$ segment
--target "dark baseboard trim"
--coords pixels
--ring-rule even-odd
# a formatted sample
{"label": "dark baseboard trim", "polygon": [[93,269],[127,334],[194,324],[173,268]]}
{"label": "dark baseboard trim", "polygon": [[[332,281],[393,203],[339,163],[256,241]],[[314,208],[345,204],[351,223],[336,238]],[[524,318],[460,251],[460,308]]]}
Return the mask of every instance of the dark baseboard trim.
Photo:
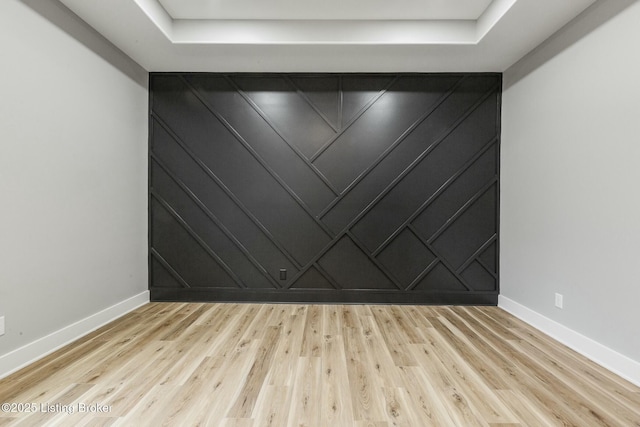
{"label": "dark baseboard trim", "polygon": [[151,288],[150,293],[151,302],[240,302],[271,303],[358,304],[404,304],[427,305],[483,305],[496,306],[498,302],[498,292],[461,292],[443,291],[421,292],[413,291],[409,292],[362,290],[300,290],[266,290],[258,289],[254,290],[240,289],[188,288]]}

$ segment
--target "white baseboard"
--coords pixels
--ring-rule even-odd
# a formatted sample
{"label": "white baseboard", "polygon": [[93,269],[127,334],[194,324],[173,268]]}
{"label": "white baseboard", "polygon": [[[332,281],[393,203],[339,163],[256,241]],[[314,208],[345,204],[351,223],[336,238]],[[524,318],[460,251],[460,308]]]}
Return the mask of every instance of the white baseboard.
{"label": "white baseboard", "polygon": [[640,363],[609,348],[563,325],[540,314],[519,303],[500,295],[497,306],[508,312],[544,333],[603,367],[640,387]]}
{"label": "white baseboard", "polygon": [[0,379],[4,378],[9,375],[74,341],[145,304],[151,301],[148,290],[118,303],[101,311],[23,346],[4,355],[0,356]]}

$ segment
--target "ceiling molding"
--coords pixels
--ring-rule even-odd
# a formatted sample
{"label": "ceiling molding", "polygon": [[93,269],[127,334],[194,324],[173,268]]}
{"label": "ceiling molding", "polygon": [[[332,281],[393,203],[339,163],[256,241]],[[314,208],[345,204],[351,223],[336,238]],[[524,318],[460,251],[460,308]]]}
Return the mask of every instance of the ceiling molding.
{"label": "ceiling molding", "polygon": [[245,20],[212,21],[208,20],[173,20],[171,42],[175,44],[190,44],[263,45],[267,44],[292,45],[378,45],[477,44],[477,27],[475,21],[394,21],[390,20],[380,21],[323,21],[261,20],[257,21]]}
{"label": "ceiling molding", "polygon": [[492,2],[492,0],[395,0],[391,2],[387,0],[321,0],[185,0],[157,0],[173,19],[237,20],[350,20],[477,20]]}

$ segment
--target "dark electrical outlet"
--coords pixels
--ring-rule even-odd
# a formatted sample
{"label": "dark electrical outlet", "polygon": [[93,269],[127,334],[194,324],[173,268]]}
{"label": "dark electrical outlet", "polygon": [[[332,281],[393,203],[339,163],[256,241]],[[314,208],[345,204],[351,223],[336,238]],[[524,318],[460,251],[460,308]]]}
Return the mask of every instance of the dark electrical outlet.
{"label": "dark electrical outlet", "polygon": [[287,278],[287,270],[285,269],[280,269],[280,280],[286,280]]}

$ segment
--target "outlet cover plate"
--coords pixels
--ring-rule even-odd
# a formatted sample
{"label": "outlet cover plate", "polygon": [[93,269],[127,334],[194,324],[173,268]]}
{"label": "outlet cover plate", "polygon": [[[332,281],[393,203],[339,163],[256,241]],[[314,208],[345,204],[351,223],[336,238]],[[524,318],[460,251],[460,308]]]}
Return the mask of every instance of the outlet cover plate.
{"label": "outlet cover plate", "polygon": [[555,306],[558,308],[562,309],[563,307],[563,295],[558,293],[556,293],[555,296]]}
{"label": "outlet cover plate", "polygon": [[0,336],[4,335],[5,333],[5,318],[4,316],[0,316]]}

